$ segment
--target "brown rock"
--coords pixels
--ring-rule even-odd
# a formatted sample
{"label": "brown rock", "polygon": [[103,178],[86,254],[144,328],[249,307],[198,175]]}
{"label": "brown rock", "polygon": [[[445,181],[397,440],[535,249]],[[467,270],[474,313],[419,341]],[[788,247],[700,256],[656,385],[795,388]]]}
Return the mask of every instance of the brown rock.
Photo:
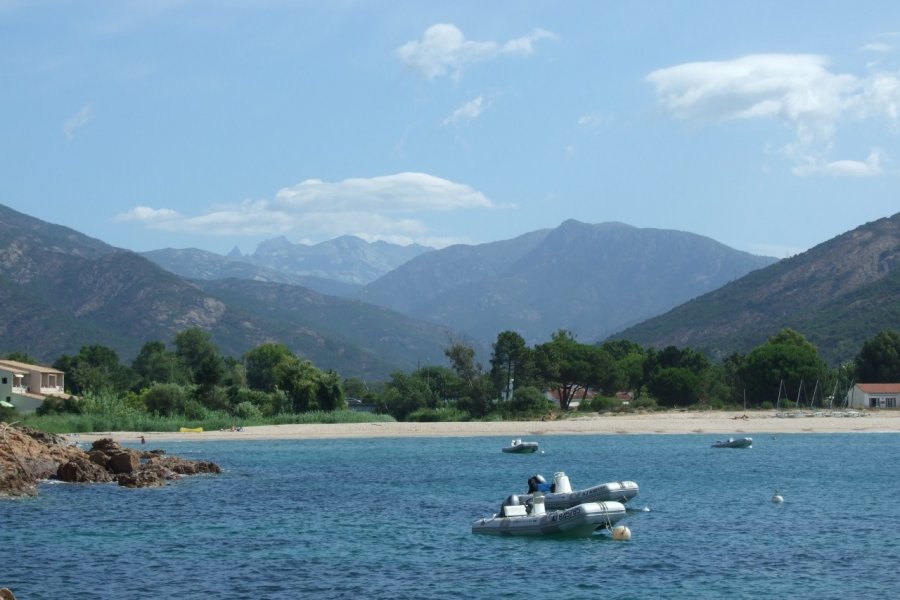
{"label": "brown rock", "polygon": [[13,496],[36,495],[39,481],[55,477],[66,482],[107,482],[115,480],[124,487],[144,487],[164,485],[165,481],[199,473],[218,473],[222,470],[217,464],[205,461],[192,461],[166,455],[162,449],[145,452],[124,448],[109,437],[94,442],[89,453],[70,443],[64,437],[12,426],[0,421],[0,498]]}
{"label": "brown rock", "polygon": [[108,482],[112,480],[112,477],[108,471],[85,457],[75,457],[67,462],[59,466],[56,476],[59,480],[72,483],[91,483]]}
{"label": "brown rock", "polygon": [[134,488],[143,487],[160,487],[165,485],[167,479],[165,470],[150,467],[142,469],[138,471],[120,474],[116,476],[117,483],[121,486]]}
{"label": "brown rock", "polygon": [[138,470],[141,466],[141,462],[138,453],[126,450],[122,450],[110,456],[105,468],[115,474],[119,474],[132,473]]}
{"label": "brown rock", "polygon": [[0,600],[16,600],[16,599],[12,591],[7,588],[0,588]]}

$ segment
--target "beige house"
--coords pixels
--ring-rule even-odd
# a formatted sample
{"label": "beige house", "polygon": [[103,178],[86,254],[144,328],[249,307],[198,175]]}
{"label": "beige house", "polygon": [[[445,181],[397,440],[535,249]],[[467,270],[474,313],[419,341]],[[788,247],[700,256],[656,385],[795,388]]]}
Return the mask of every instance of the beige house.
{"label": "beige house", "polygon": [[44,400],[48,396],[68,397],[64,390],[64,373],[52,368],[9,360],[0,360],[0,405],[9,408],[13,408],[22,413],[33,412]]}
{"label": "beige house", "polygon": [[862,409],[883,408],[898,408],[898,399],[900,399],[900,383],[858,383],[848,392],[847,401],[850,408]]}

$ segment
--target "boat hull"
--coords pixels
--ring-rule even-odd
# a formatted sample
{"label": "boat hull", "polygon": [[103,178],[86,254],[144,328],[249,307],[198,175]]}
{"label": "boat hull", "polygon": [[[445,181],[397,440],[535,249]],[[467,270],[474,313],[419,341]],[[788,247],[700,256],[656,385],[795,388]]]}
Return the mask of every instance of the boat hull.
{"label": "boat hull", "polygon": [[[623,481],[619,482],[609,482],[585,489],[562,493],[543,493],[546,510],[562,510],[587,502],[612,502],[626,503],[637,495],[639,491],[639,485],[633,481]],[[533,496],[530,495],[521,495],[522,502],[529,502]]]}
{"label": "boat hull", "polygon": [[711,445],[716,448],[752,448],[752,438],[746,437],[744,438],[732,439],[721,441],[717,441]]}
{"label": "boat hull", "polygon": [[472,533],[505,536],[548,536],[589,537],[599,530],[610,529],[626,515],[625,506],[618,502],[591,502],[578,505],[565,510],[550,511],[540,515],[517,516],[507,517],[497,515],[477,520],[472,525]]}
{"label": "boat hull", "polygon": [[527,454],[537,452],[539,445],[537,442],[521,442],[514,445],[503,447],[502,451],[506,453],[523,454]]}

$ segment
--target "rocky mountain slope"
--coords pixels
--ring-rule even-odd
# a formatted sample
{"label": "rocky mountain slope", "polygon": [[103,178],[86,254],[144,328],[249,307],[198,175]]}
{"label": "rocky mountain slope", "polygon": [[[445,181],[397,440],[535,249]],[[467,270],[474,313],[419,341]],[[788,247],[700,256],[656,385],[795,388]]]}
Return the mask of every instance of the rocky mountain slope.
{"label": "rocky mountain slope", "polygon": [[531,344],[547,341],[555,330],[568,329],[585,341],[597,339],[666,311],[776,261],[772,258],[757,256],[735,250],[703,236],[671,230],[642,229],[619,223],[584,224],[570,219],[555,229],[538,231],[507,241],[471,246],[455,246],[418,256],[362,289],[361,299],[446,326],[475,338],[493,340],[503,330],[517,331]]}
{"label": "rocky mountain slope", "polygon": [[616,333],[614,337],[660,347],[671,345],[701,349],[716,357],[722,357],[732,352],[747,352],[785,327],[796,329],[818,347],[820,354],[833,364],[852,359],[865,341],[883,329],[900,327],[900,213],[865,224],[798,255],[757,271],[663,314]]}
{"label": "rocky mountain slope", "polygon": [[[130,361],[147,341],[171,342],[177,333],[191,327],[205,328],[224,355],[237,357],[261,343],[275,341],[287,344],[293,352],[314,362],[319,368],[336,370],[344,376],[384,379],[394,370],[412,368],[424,355],[440,358],[447,341],[446,328],[430,325],[381,309],[296,288],[290,301],[282,297],[277,302],[297,301],[289,310],[262,302],[227,302],[197,285],[163,269],[139,255],[109,246],[65,227],[49,224],[0,205],[0,353],[24,352],[47,364],[64,354],[76,354],[83,345],[100,344],[114,349],[125,363]],[[371,338],[371,328],[333,330],[334,323],[384,320],[381,329],[392,330],[392,340],[405,340],[387,349]],[[327,305],[343,316],[335,320],[310,307]]]}

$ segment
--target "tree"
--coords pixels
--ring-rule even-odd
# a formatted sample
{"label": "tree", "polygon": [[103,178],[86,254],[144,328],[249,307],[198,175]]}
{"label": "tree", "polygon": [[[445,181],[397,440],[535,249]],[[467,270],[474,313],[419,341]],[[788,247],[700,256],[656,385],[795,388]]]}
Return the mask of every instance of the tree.
{"label": "tree", "polygon": [[514,382],[519,386],[526,386],[530,377],[530,370],[531,354],[522,336],[515,332],[509,331],[499,333],[496,341],[493,345],[493,353],[491,359],[491,371],[490,375],[497,393],[502,395],[507,401],[513,397]]}
{"label": "tree", "polygon": [[702,380],[697,374],[685,367],[667,367],[658,369],[648,383],[648,390],[661,406],[675,407],[693,405],[698,399]]}
{"label": "tree", "polygon": [[142,400],[148,412],[158,414],[162,416],[170,416],[182,412],[184,408],[187,398],[184,388],[178,385],[167,383],[159,383],[153,385],[142,394]]}
{"label": "tree", "polygon": [[5,360],[15,361],[27,364],[37,365],[41,363],[27,353],[19,351],[15,351],[7,354]]}
{"label": "tree", "polygon": [[856,376],[859,382],[868,383],[893,383],[900,382],[900,332],[893,330],[884,330],[865,342],[854,361]]}
{"label": "tree", "polygon": [[407,374],[398,371],[393,373],[390,380],[386,385],[377,406],[378,410],[391,415],[397,420],[405,421],[413,411],[423,408],[435,408],[440,400],[429,386],[427,380],[420,376],[418,372]]}
{"label": "tree", "polygon": [[192,327],[177,334],[174,339],[175,351],[179,366],[184,372],[188,381],[194,383],[201,383],[197,379],[199,371],[203,370],[204,384],[210,384],[210,378],[221,373],[215,365],[216,359],[220,360],[218,348],[211,340],[209,333],[197,327]]}
{"label": "tree", "polygon": [[281,365],[297,360],[296,356],[290,351],[286,345],[278,343],[265,343],[249,351],[244,356],[244,361],[246,372],[247,386],[253,389],[269,392],[274,391],[278,384],[278,370]]}
{"label": "tree", "polygon": [[484,374],[481,365],[475,362],[475,350],[470,346],[457,342],[445,349],[445,355],[450,359],[453,370],[459,379],[459,391],[457,395],[457,405],[462,409],[477,417],[482,417],[489,413],[492,408],[492,386],[489,380]]}
{"label": "tree", "polygon": [[645,363],[646,384],[649,391],[661,406],[688,406],[705,399],[711,364],[705,356],[689,348],[681,349],[674,346],[669,346],[660,351],[648,351]]}
{"label": "tree", "polygon": [[62,356],[54,363],[53,367],[66,373],[66,384],[72,394],[79,395],[89,392],[98,393],[124,393],[131,389],[135,376],[130,368],[121,364],[115,351],[99,344],[83,346],[75,357]]}
{"label": "tree", "polygon": [[827,366],[819,356],[817,349],[795,330],[785,329],[768,340],[765,344],[754,349],[747,355],[739,372],[740,376],[746,387],[748,401],[754,405],[776,399],[783,383],[788,390],[799,390],[802,382],[812,382],[818,379],[823,381],[828,373]]}
{"label": "tree", "polygon": [[139,387],[146,387],[155,383],[176,383],[177,359],[175,353],[168,350],[162,341],[151,341],[145,343],[131,365],[132,370],[139,376]]}
{"label": "tree", "polygon": [[572,401],[580,390],[583,400],[589,389],[598,389],[607,387],[618,378],[615,364],[611,356],[598,346],[579,344],[568,330],[560,330],[552,335],[552,340],[535,348],[535,362],[537,371],[547,387],[554,389],[558,398],[561,410],[569,410]]}
{"label": "tree", "polygon": [[639,392],[645,383],[644,372],[644,363],[648,352],[637,343],[627,340],[611,340],[603,343],[600,347],[610,355],[615,362],[620,379],[612,387],[619,389],[627,389]]}

